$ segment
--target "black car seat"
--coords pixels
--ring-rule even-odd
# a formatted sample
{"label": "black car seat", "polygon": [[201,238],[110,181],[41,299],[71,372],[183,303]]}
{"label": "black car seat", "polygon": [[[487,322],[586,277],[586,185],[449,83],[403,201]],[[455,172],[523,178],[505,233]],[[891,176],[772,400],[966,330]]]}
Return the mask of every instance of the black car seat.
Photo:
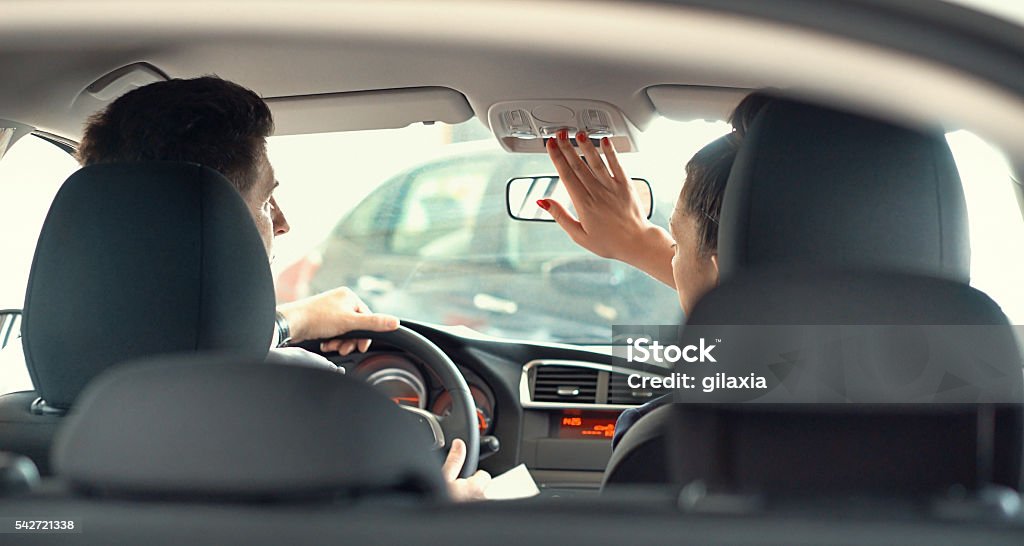
{"label": "black car seat", "polygon": [[813,494],[877,494],[889,498],[902,495],[942,495],[954,487],[973,493],[993,484],[1018,489],[1021,478],[1022,423],[1019,405],[1024,384],[1019,346],[1013,329],[995,301],[963,283],[923,275],[883,272],[801,271],[787,268],[761,268],[733,276],[696,307],[679,343],[688,344],[713,332],[726,341],[719,345],[717,372],[739,377],[754,368],[775,385],[773,404],[674,404],[668,417],[668,465],[677,484],[701,480],[732,490]]}
{"label": "black car seat", "polygon": [[58,191],[42,228],[29,279],[24,310],[22,344],[35,391],[14,393],[0,397],[0,449],[32,457],[44,475],[50,472],[48,452],[55,431],[85,385],[106,368],[121,361],[149,355],[206,350],[229,350],[256,358],[264,358],[272,341],[275,306],[272,279],[266,252],[248,210],[237,191],[219,173],[199,165],[173,162],[94,165],[75,172]]}
{"label": "black car seat", "polygon": [[[720,285],[696,305],[683,331],[698,335],[709,325],[981,325],[996,328],[996,350],[1010,399],[1020,395],[1020,352],[1005,316],[992,300],[969,286],[970,256],[966,208],[960,180],[948,147],[941,135],[929,135],[847,113],[778,98],[764,108],[751,127],[732,170],[724,199],[719,238]],[[606,468],[605,485],[698,480],[705,471],[722,477],[709,460],[782,452],[793,436],[777,435],[775,443],[749,444],[747,452],[721,453],[714,438],[735,433],[735,415],[757,420],[758,409],[689,405],[653,410],[625,434]],[[984,480],[1014,487],[1020,484],[1022,422],[1018,405],[1006,404],[991,408],[992,445],[987,446],[992,466]],[[945,469],[928,455],[950,447],[943,439],[931,438],[931,446],[909,430],[916,422],[912,416],[883,416],[876,422],[903,432],[904,446],[898,441],[861,450],[865,461],[879,462],[887,449],[902,453],[912,450],[921,458],[921,486]],[[876,416],[850,417],[860,438],[829,437],[828,419],[802,431],[804,454],[823,454],[807,447],[837,445],[850,441],[886,443],[888,434],[862,435]],[[682,411],[713,415],[722,426],[699,429],[710,436],[696,440],[679,416]],[[977,418],[977,406],[965,404],[966,414],[932,416],[948,430]],[[810,475],[842,475],[848,459],[838,458]],[[775,411],[772,418],[791,431],[804,417]],[[739,330],[729,343],[755,353],[759,346]],[[668,444],[672,429],[692,443],[690,449]],[[879,470],[878,481],[884,483],[884,464],[861,470]],[[803,467],[789,459],[789,478]],[[825,415],[827,408],[812,405],[802,407]],[[898,360],[900,354],[880,355],[880,361]],[[964,430],[972,450],[975,430]],[[946,476],[955,481],[963,477],[950,469]],[[726,471],[737,486],[744,481]]]}

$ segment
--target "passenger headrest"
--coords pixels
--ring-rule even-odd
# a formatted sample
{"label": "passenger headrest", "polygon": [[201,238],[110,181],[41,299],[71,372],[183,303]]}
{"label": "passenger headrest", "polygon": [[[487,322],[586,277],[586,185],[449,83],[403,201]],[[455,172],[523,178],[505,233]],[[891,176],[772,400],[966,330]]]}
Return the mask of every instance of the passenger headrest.
{"label": "passenger headrest", "polygon": [[695,306],[687,325],[891,325],[978,325],[1009,326],[1009,320],[998,305],[986,294],[965,284],[945,279],[918,275],[884,272],[834,271],[828,272],[803,270],[786,267],[766,267],[736,275],[705,295]]}
{"label": "passenger headrest", "polygon": [[272,339],[275,307],[273,286],[267,255],[247,207],[236,190],[219,173],[199,165],[173,162],[95,165],[78,170],[63,185],[54,200],[40,234],[27,288],[23,324],[23,349],[35,388],[50,407],[68,408],[87,382],[108,367],[126,359],[165,353],[202,350],[229,350],[257,358],[265,356]]}
{"label": "passenger headrest", "polygon": [[719,266],[722,279],[754,266],[789,264],[820,269],[874,269],[928,274],[963,281],[969,280],[970,254],[966,206],[959,176],[950,151],[941,134],[928,135],[848,113],[777,98],[766,105],[753,122],[738,153],[725,192],[719,235]]}
{"label": "passenger headrest", "polygon": [[432,495],[444,495],[439,458],[427,449],[433,439],[393,402],[363,382],[326,370],[266,363],[259,359],[193,354],[122,364],[99,378],[87,388],[58,435],[53,451],[56,474],[76,489],[93,494],[137,498],[269,500],[314,500],[386,490]]}
{"label": "passenger headrest", "polygon": [[[706,476],[719,460],[729,459],[728,480],[760,489],[814,492],[839,490],[933,492],[956,483],[970,488],[995,483],[1017,487],[1021,482],[1022,410],[1024,395],[1021,349],[1014,327],[991,297],[959,281],[903,273],[812,271],[780,266],[739,272],[702,298],[695,306],[677,344],[715,343],[714,365],[682,367],[676,370],[690,373],[698,385],[716,387],[715,392],[677,390],[677,400],[695,398],[708,404],[692,404],[693,415],[706,415],[706,429],[692,421],[680,441],[702,446],[695,436],[729,439],[730,456],[714,448],[687,451],[688,474]],[[765,378],[762,387],[751,383],[730,390],[727,378]],[[721,414],[715,405],[756,401],[754,406],[739,404]]]}
{"label": "passenger headrest", "polygon": [[767,379],[766,389],[723,390],[719,401],[759,400],[765,402],[832,402],[967,403],[983,402],[1020,403],[1024,392],[1021,353],[1015,329],[996,303],[983,293],[960,282],[911,274],[889,273],[798,271],[785,266],[742,273],[727,280],[697,303],[681,335],[680,346],[700,343],[700,339],[716,339],[715,365],[691,373],[742,377],[752,373]]}

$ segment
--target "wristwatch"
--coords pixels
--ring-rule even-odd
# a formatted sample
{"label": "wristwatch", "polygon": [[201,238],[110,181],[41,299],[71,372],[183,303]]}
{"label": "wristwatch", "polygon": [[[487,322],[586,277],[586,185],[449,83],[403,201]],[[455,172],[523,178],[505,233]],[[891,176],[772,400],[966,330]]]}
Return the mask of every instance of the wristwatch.
{"label": "wristwatch", "polygon": [[277,331],[277,346],[278,348],[287,346],[291,341],[290,327],[287,319],[280,311],[276,312],[275,323]]}

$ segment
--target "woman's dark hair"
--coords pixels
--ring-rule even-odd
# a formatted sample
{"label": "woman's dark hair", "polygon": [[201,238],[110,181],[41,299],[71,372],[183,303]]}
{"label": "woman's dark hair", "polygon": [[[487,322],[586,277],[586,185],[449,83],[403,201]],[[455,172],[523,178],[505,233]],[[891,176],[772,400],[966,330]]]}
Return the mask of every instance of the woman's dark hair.
{"label": "woman's dark hair", "polygon": [[746,134],[755,117],[767,103],[773,100],[773,96],[767,90],[759,90],[751,93],[744,97],[731,113],[728,120],[733,130],[742,139]]}
{"label": "woman's dark hair", "polygon": [[759,91],[747,95],[735,108],[728,119],[733,131],[706,145],[693,156],[686,166],[686,179],[680,194],[679,205],[682,211],[690,215],[694,220],[698,233],[698,254],[705,257],[717,251],[718,227],[724,193],[731,169],[740,145],[757,113],[771,100],[771,96]]}
{"label": "woman's dark hair", "polygon": [[244,196],[256,182],[261,161],[265,154],[265,138],[273,132],[273,119],[267,104],[252,91],[237,84],[212,76],[191,79],[175,79],[150,84],[126,93],[88,120],[78,152],[79,162],[84,166],[103,163],[166,160],[194,162],[221,172]]}

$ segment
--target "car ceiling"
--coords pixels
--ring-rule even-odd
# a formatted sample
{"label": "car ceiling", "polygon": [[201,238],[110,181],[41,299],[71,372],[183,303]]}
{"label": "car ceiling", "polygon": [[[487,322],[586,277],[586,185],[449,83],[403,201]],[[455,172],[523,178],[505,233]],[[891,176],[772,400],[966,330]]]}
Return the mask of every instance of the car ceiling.
{"label": "car ceiling", "polygon": [[669,84],[731,90],[769,86],[797,89],[800,94],[875,112],[917,125],[973,129],[1014,156],[1024,158],[1024,144],[1014,128],[1024,126],[1024,102],[1016,95],[977,77],[902,53],[799,27],[700,8],[652,4],[640,9],[630,3],[558,1],[482,2],[461,1],[303,2],[159,1],[141,3],[36,1],[0,3],[0,71],[8,85],[0,86],[0,116],[76,140],[85,117],[99,105],[76,105],[76,98],[98,78],[125,65],[146,61],[173,78],[212,74],[242,83],[268,98],[429,86],[449,87],[465,95],[476,116],[484,120],[491,104],[508,100],[589,98],[614,104],[641,130],[657,114],[678,118],[720,117],[723,106],[698,93],[686,112],[658,111],[647,95],[647,87]]}
{"label": "car ceiling", "polygon": [[[9,96],[0,90],[0,117],[24,120],[64,136],[75,137],[85,113],[70,111],[69,106],[83,89],[105,73],[143,60],[175,78],[212,74],[240,83],[269,98],[433,86],[449,87],[465,95],[479,118],[486,119],[487,108],[495,102],[529,98],[590,98],[618,105],[637,126],[645,126],[654,113],[643,89],[650,85],[675,83],[746,88],[758,87],[758,80],[748,77],[724,77],[698,71],[681,78],[677,69],[654,65],[624,65],[614,58],[530,50],[496,44],[479,44],[469,49],[459,44],[370,36],[316,36],[196,35],[176,37],[140,37],[129,31],[119,41],[110,37],[98,44],[95,35],[87,32],[39,50],[1,38],[0,64],[11,79],[35,90],[31,98],[16,92]],[[16,115],[7,114],[12,104]]]}

